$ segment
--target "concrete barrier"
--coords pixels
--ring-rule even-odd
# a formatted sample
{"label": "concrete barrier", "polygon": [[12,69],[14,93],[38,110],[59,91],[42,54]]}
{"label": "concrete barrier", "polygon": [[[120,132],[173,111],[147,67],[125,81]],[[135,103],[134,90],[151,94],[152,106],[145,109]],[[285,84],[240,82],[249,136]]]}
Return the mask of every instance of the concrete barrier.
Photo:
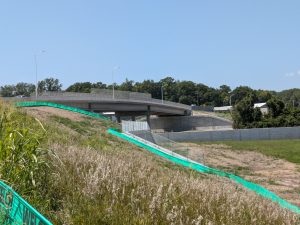
{"label": "concrete barrier", "polygon": [[169,132],[159,134],[165,137],[174,141],[183,142],[199,142],[222,141],[228,141],[232,140],[236,141],[257,140],[265,140],[288,139],[300,139],[300,127],[282,127],[278,128],[265,128],[243,129],[232,130],[214,131],[205,131],[199,132],[201,131],[181,132]]}
{"label": "concrete barrier", "polygon": [[194,130],[205,130],[210,129],[212,130],[220,128],[221,129],[231,129],[232,125],[232,121],[231,121],[221,118],[208,115],[206,116],[207,115],[203,116],[181,116],[163,117],[151,118],[150,123],[151,129],[154,130],[175,131],[173,132],[176,132]]}

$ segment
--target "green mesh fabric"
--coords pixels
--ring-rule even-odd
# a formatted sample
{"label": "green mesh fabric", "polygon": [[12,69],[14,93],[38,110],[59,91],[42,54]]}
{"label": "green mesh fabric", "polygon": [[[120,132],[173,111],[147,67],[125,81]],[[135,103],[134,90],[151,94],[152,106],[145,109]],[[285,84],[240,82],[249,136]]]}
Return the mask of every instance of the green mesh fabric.
{"label": "green mesh fabric", "polygon": [[18,224],[43,225],[52,225],[52,223],[50,222],[37,211],[22,198],[13,190],[7,185],[4,182],[0,181],[0,223],[7,225]]}
{"label": "green mesh fabric", "polygon": [[[300,215],[300,208],[286,201],[270,191],[266,189],[261,186],[251,182],[249,182],[233,174],[228,173],[223,171],[212,168],[207,167],[201,164],[196,163],[188,161],[166,153],[161,151],[158,149],[144,143],[138,140],[123,134],[112,129],[108,129],[107,132],[111,134],[129,142],[147,150],[177,164],[185,166],[200,172],[205,173],[217,175],[222,177],[226,177],[230,179],[255,192],[263,197],[270,199],[275,202],[276,202],[283,207],[288,209]],[[46,102],[18,102],[17,106],[21,107],[25,107],[46,106],[51,107],[58,108],[79,113],[96,118],[104,119],[109,120],[107,117],[94,113],[72,107],[62,105],[54,103]],[[52,224],[48,222],[47,224]]]}
{"label": "green mesh fabric", "polygon": [[270,199],[275,202],[276,202],[283,207],[288,209],[300,215],[300,208],[287,202],[275,194],[266,189],[261,186],[254,183],[249,182],[233,174],[228,173],[223,171],[207,167],[203,165],[185,160],[172,155],[170,155],[160,150],[131,137],[118,132],[109,128],[107,132],[111,134],[127,141],[145,149],[170,161],[190,168],[200,172],[205,173],[214,174],[219,176],[226,177],[238,183],[264,197]]}
{"label": "green mesh fabric", "polygon": [[45,106],[57,108],[74,112],[82,114],[88,116],[96,118],[105,119],[103,120],[108,120],[110,119],[100,114],[91,112],[77,108],[72,107],[63,105],[50,102],[17,102],[16,105],[18,107],[34,107]]}

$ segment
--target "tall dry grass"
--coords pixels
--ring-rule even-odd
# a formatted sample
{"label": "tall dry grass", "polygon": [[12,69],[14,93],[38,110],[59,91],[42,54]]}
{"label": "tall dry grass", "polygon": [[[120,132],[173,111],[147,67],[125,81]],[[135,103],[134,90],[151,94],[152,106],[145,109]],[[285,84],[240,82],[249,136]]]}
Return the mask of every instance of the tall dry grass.
{"label": "tall dry grass", "polygon": [[[227,225],[266,224],[278,225],[299,224],[299,218],[294,214],[272,202],[262,198],[225,179],[218,178],[214,176],[200,174],[165,161],[130,144],[119,140],[105,133],[105,129],[112,124],[87,119],[80,121],[75,121],[54,117],[50,115],[39,117],[39,114],[33,114],[42,121],[46,131],[46,138],[40,141],[40,148],[49,149],[53,152],[48,159],[49,170],[45,185],[41,189],[45,208],[38,204],[36,207],[56,224],[175,224]],[[13,109],[16,113],[34,121],[34,119],[21,111]],[[26,122],[26,126],[32,130],[35,125]],[[29,198],[34,199],[36,195],[32,194]]]}
{"label": "tall dry grass", "polygon": [[142,152],[123,152],[119,153],[117,148],[115,153],[104,153],[90,149],[81,149],[75,146],[67,146],[55,145],[54,150],[60,160],[56,160],[57,171],[55,181],[57,182],[55,186],[59,186],[63,189],[57,190],[62,198],[63,206],[59,219],[69,224],[207,224],[211,225],[236,224],[242,225],[251,224],[297,224],[297,216],[269,201],[262,198],[251,192],[245,190],[227,180],[211,176],[197,177],[194,173],[189,174],[185,171],[175,171],[158,166],[158,162]]}

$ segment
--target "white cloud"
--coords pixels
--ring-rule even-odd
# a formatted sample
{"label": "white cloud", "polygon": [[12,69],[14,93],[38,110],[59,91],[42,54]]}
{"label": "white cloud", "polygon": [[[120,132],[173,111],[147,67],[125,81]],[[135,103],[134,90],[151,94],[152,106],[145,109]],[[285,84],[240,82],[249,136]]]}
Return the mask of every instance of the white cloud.
{"label": "white cloud", "polygon": [[295,73],[286,73],[285,76],[288,77],[294,77],[295,75]]}
{"label": "white cloud", "polygon": [[290,72],[285,74],[285,77],[293,77],[300,76],[300,70],[296,71],[298,72]]}

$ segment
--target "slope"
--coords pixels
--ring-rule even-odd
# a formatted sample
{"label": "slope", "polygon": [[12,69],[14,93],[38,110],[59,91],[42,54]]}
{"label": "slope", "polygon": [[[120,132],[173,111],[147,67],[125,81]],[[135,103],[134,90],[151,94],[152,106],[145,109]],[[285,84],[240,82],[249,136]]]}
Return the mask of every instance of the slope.
{"label": "slope", "polygon": [[17,110],[16,114],[27,111],[27,115],[23,114],[21,123],[34,117],[39,119],[47,132],[45,139],[40,143],[40,147],[49,150],[49,165],[47,186],[43,192],[43,200],[37,205],[38,209],[48,216],[56,224],[193,224],[297,224],[297,216],[282,208],[270,201],[262,198],[227,180],[210,175],[202,175],[191,170],[180,167],[149,154],[132,145],[113,137],[105,132],[108,127],[119,127],[111,122],[82,117],[70,112],[66,113],[39,111],[39,108]]}

